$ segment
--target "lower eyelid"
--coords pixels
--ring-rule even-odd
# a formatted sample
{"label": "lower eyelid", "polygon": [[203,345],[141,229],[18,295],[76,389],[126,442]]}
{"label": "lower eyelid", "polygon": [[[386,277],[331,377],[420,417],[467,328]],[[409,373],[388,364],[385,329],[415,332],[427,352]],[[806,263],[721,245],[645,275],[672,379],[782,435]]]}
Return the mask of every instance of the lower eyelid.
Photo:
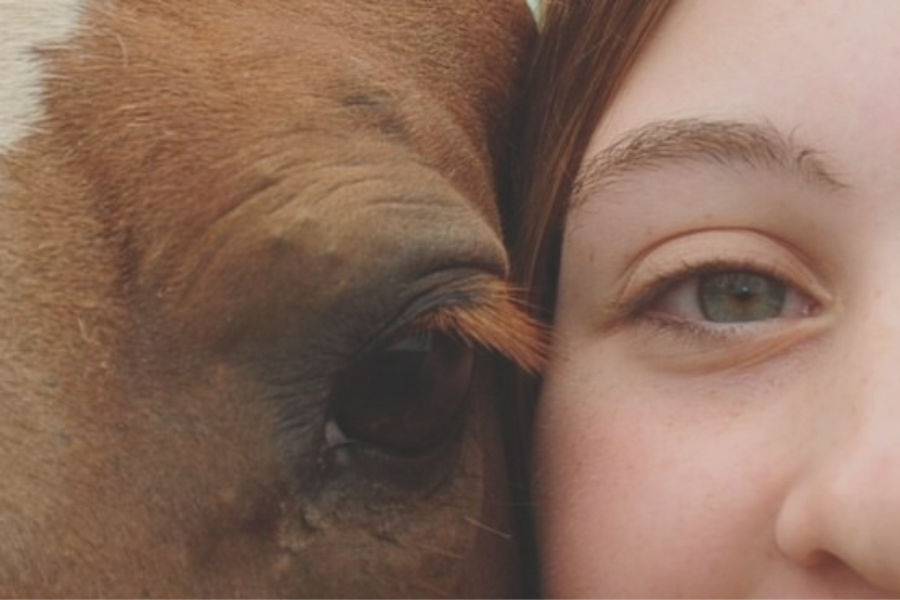
{"label": "lower eyelid", "polygon": [[801,345],[828,329],[831,318],[792,319],[785,323],[786,319],[774,319],[759,322],[719,324],[712,326],[696,322],[648,315],[634,328],[619,333],[629,336],[628,342],[634,354],[641,360],[664,370],[687,373],[750,367],[773,358]]}

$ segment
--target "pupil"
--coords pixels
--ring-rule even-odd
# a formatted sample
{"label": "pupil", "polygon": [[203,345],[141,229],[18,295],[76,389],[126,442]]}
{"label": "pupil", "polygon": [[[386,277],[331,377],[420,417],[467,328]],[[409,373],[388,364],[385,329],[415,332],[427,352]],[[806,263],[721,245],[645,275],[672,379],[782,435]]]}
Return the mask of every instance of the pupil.
{"label": "pupil", "polygon": [[713,272],[700,277],[698,289],[698,303],[705,318],[713,322],[744,322],[770,319],[780,316],[784,308],[787,290],[785,285],[776,279],[747,271]]}
{"label": "pupil", "polygon": [[744,285],[737,288],[734,293],[738,300],[742,301],[746,301],[752,298],[754,293],[752,289],[748,286]]}
{"label": "pupil", "polygon": [[352,440],[365,443],[395,454],[417,455],[431,451],[453,434],[465,411],[473,365],[473,350],[463,343],[447,335],[435,332],[422,332],[405,337],[359,361],[336,382],[334,400],[334,420],[343,433]]}

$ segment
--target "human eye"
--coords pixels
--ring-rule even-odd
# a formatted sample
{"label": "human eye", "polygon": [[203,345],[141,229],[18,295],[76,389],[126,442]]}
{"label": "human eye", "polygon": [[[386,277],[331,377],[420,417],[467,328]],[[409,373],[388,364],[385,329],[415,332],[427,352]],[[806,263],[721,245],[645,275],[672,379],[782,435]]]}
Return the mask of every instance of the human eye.
{"label": "human eye", "polygon": [[834,303],[822,278],[801,254],[788,245],[753,231],[719,231],[695,233],[668,241],[641,255],[629,269],[619,292],[614,312],[619,314],[618,324],[633,334],[639,352],[672,368],[684,369],[738,366],[765,359],[791,347],[818,329]]}
{"label": "human eye", "polygon": [[638,303],[645,315],[658,319],[668,318],[675,321],[691,321],[711,327],[728,323],[752,323],[774,319],[799,318],[816,315],[821,307],[818,301],[784,277],[767,271],[765,267],[749,266],[743,263],[732,265],[713,262],[688,267],[687,271],[675,276],[663,275],[656,286]]}

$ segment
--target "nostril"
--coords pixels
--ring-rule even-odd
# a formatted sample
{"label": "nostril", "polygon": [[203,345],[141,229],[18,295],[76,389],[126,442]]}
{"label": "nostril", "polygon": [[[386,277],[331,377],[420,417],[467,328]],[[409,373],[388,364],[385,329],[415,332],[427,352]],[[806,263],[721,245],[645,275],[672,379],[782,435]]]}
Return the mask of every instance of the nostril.
{"label": "nostril", "polygon": [[890,481],[883,480],[881,485],[872,486],[872,453],[846,448],[816,472],[795,483],[783,501],[775,525],[775,535],[777,548],[790,562],[807,572],[814,580],[839,582],[859,588],[900,591],[900,538],[897,534],[900,514],[895,508],[900,486],[892,486]]}
{"label": "nostril", "polygon": [[839,559],[829,552],[824,550],[817,549],[807,553],[803,559],[802,566],[809,568],[827,568],[829,565],[841,563]]}

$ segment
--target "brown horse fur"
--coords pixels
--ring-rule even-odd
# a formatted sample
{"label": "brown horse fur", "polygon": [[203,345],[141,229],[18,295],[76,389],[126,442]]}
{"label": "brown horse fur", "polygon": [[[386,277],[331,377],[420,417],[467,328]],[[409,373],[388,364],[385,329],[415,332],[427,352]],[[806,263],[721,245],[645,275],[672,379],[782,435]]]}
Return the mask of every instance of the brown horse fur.
{"label": "brown horse fur", "polygon": [[488,363],[478,360],[460,433],[426,457],[398,457],[357,441],[334,444],[328,433],[335,383],[362,356],[413,329],[431,329],[508,356],[529,369],[538,368],[540,351],[536,329],[519,311],[505,283],[507,261],[499,230],[496,191],[515,86],[534,27],[521,0],[8,0],[0,6],[0,159],[0,474],[0,594],[7,596],[448,596],[514,594],[514,536],[510,533],[496,400]]}

